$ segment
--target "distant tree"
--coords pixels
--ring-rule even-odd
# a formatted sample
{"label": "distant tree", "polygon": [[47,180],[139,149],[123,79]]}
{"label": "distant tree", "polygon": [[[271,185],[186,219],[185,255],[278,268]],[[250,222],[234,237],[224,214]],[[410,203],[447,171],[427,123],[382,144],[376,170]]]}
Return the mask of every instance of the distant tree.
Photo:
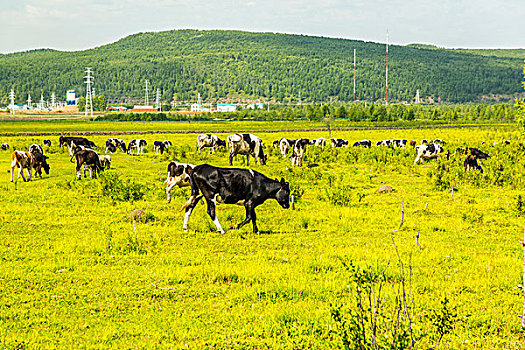
{"label": "distant tree", "polygon": [[[517,98],[515,102],[515,107],[517,107],[516,116],[516,120],[522,132],[525,132],[525,103],[523,99],[522,99]],[[522,84],[525,89],[525,66],[524,64],[523,70],[524,80]]]}

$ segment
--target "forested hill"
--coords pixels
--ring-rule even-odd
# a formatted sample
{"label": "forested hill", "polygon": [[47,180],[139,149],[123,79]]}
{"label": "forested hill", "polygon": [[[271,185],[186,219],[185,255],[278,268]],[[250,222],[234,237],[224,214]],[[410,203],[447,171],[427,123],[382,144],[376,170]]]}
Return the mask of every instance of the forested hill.
{"label": "forested hill", "polygon": [[[141,102],[144,97],[144,81],[148,80],[151,88],[150,101],[154,99],[154,91],[160,87],[163,102],[196,100],[198,92],[205,101],[235,99],[277,100],[282,102],[295,101],[300,93],[303,101],[353,100],[353,60],[354,44],[357,48],[357,99],[373,101],[385,98],[385,45],[377,43],[297,35],[227,31],[176,30],[156,33],[142,33],[129,36],[111,44],[84,51],[66,52],[51,50],[38,50],[4,55],[0,55],[0,103],[7,103],[10,89],[14,87],[18,102],[24,102],[29,92],[34,101],[39,100],[42,91],[46,100],[54,90],[60,99],[65,99],[65,90],[72,89],[84,94],[84,69],[89,66],[94,70],[94,86],[96,94],[103,94],[111,101]],[[411,46],[389,46],[389,101],[411,101],[419,88],[421,97],[430,97],[448,102],[478,101],[488,95],[511,95],[522,92],[523,57],[518,49],[516,55],[484,55],[477,52],[450,50],[415,45]]]}

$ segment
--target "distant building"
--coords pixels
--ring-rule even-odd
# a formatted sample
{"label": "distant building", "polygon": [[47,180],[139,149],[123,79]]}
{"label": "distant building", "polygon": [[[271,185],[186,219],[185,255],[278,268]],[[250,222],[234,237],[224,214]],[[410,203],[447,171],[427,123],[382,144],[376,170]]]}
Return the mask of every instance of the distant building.
{"label": "distant building", "polygon": [[157,112],[161,109],[159,108],[155,108],[154,106],[150,106],[146,105],[147,106],[135,105],[131,111],[132,112],[142,113],[145,112]]}
{"label": "distant building", "polygon": [[254,108],[262,109],[264,108],[264,104],[262,103],[254,103],[256,104],[251,104],[247,105],[246,109],[256,109]]}
{"label": "distant building", "polygon": [[76,99],[75,90],[68,90],[66,96],[66,101],[67,105],[77,105],[77,101],[79,101]]}
{"label": "distant building", "polygon": [[217,112],[235,112],[237,108],[237,105],[235,104],[217,104]]}
{"label": "distant building", "polygon": [[202,112],[203,110],[202,104],[198,103],[195,103],[190,106],[190,111],[193,112]]}

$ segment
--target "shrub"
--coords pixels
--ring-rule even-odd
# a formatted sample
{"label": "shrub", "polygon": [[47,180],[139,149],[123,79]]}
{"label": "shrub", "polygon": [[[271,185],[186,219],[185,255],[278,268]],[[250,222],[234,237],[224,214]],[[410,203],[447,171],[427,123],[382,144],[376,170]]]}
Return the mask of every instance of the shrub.
{"label": "shrub", "polygon": [[127,179],[125,180],[121,179],[117,173],[109,172],[100,174],[101,194],[112,199],[114,201],[134,201],[141,200],[145,195],[147,190],[146,186],[139,184]]}

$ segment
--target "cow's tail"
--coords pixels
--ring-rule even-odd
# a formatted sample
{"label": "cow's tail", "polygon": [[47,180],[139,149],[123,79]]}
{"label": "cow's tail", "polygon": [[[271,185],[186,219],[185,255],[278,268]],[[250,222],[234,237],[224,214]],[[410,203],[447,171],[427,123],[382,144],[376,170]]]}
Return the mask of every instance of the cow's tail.
{"label": "cow's tail", "polygon": [[194,203],[195,203],[200,199],[202,198],[202,195],[199,195],[200,193],[198,186],[196,185],[193,177],[193,173],[188,177],[190,178],[191,194],[191,195],[187,202],[182,206],[180,211],[184,211],[187,208]]}

